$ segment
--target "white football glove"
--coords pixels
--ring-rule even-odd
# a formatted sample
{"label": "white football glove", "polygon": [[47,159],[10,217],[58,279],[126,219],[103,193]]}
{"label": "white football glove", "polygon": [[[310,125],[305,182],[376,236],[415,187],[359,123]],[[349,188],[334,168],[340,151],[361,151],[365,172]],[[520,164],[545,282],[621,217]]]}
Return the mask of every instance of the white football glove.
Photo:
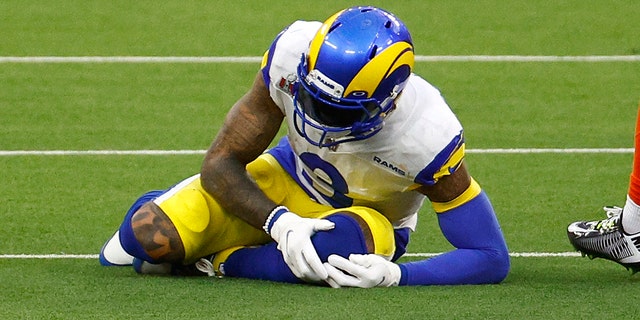
{"label": "white football glove", "polygon": [[379,255],[371,254],[351,254],[348,260],[335,254],[328,257],[328,262],[324,264],[329,276],[326,281],[332,288],[349,287],[358,287],[362,288],[383,287],[397,286],[400,283],[401,273],[400,267],[396,264],[387,260]]}
{"label": "white football glove", "polygon": [[271,222],[271,228],[267,231],[278,244],[277,248],[282,252],[284,260],[296,277],[303,280],[313,282],[323,281],[329,276],[313,245],[310,238],[318,231],[326,231],[334,228],[334,223],[325,219],[317,219],[303,218],[294,213],[287,211],[275,217],[275,221]]}

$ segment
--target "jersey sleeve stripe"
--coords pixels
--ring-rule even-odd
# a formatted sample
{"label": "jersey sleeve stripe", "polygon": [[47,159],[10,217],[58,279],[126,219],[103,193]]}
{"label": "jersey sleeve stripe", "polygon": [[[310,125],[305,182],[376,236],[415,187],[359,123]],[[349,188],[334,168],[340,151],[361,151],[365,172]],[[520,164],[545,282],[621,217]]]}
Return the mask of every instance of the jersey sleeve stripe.
{"label": "jersey sleeve stripe", "polygon": [[442,177],[451,174],[456,171],[462,162],[465,152],[465,143],[461,143],[457,148],[444,165],[434,174],[434,178],[436,181]]}
{"label": "jersey sleeve stripe", "polygon": [[459,166],[464,156],[465,145],[464,140],[463,131],[460,131],[449,143],[443,150],[438,153],[431,163],[418,173],[414,180],[415,183],[423,185],[433,185],[443,176],[453,173]]}

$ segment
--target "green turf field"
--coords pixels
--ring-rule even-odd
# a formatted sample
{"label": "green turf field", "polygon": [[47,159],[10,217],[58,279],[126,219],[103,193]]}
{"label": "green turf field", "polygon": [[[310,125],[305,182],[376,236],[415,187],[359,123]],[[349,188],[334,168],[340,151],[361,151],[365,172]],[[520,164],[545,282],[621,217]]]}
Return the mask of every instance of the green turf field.
{"label": "green turf field", "polygon": [[[335,289],[234,279],[142,277],[127,268],[102,268],[93,257],[117,226],[132,200],[147,190],[166,187],[198,171],[203,154],[144,155],[84,154],[88,150],[202,150],[208,147],[231,104],[247,89],[259,67],[258,63],[30,63],[2,60],[6,57],[150,56],[217,57],[259,57],[277,33],[294,19],[321,20],[340,9],[360,2],[331,0],[315,2],[235,1],[7,1],[0,1],[0,222],[0,319],[301,319],[533,319],[636,318],[640,312],[636,297],[640,289],[640,275],[633,276],[612,262],[575,257],[566,238],[565,226],[574,220],[602,218],[601,206],[624,203],[631,163],[635,120],[640,99],[640,61],[577,62],[573,61],[534,62],[418,61],[415,71],[439,87],[465,127],[470,171],[491,197],[513,255],[511,275],[500,285],[484,286]],[[418,56],[640,56],[640,3],[636,1],[496,1],[399,1],[370,1],[400,15],[412,32]],[[408,251],[417,256],[451,249],[439,233],[433,212],[425,206]],[[504,153],[511,149],[610,148],[627,152],[577,153]],[[41,151],[77,151],[81,154],[51,155]],[[504,150],[497,153],[482,153],[488,149]],[[17,155],[18,150],[35,151]]]}

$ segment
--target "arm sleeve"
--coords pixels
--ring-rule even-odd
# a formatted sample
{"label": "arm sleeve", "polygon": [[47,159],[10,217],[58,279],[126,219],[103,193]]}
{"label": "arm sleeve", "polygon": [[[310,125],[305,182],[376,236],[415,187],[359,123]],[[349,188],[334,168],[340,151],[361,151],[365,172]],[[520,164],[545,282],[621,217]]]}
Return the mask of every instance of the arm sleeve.
{"label": "arm sleeve", "polygon": [[449,285],[472,284],[491,284],[501,282],[508,274],[510,267],[508,250],[500,227],[488,197],[482,190],[478,195],[461,205],[438,214],[438,221],[444,236],[457,249],[426,260],[400,264],[402,275],[399,285]]}

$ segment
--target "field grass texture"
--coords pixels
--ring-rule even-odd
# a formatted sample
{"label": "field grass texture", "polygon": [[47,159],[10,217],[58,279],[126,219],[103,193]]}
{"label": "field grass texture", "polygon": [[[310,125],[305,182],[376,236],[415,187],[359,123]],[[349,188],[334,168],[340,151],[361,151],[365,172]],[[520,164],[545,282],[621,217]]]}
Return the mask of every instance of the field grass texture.
{"label": "field grass texture", "polygon": [[[127,268],[102,268],[94,257],[106,239],[113,233],[131,202],[147,190],[167,187],[199,170],[204,150],[216,134],[229,107],[247,89],[259,67],[258,63],[30,63],[0,62],[0,221],[0,319],[176,319],[211,318],[338,319],[357,318],[386,319],[501,319],[634,318],[639,312],[635,298],[640,280],[612,262],[577,257],[566,239],[565,226],[576,219],[602,219],[601,206],[624,203],[631,165],[635,119],[640,98],[640,61],[596,62],[513,62],[441,61],[416,63],[416,71],[439,88],[466,128],[469,170],[491,197],[512,253],[512,271],[503,284],[486,286],[376,288],[372,290],[323,288],[236,279],[144,277]],[[259,57],[282,28],[296,19],[321,20],[353,2],[336,0],[319,2],[208,1],[63,1],[54,2],[36,1],[6,1],[0,3],[0,57],[116,57],[120,56]],[[417,55],[609,56],[636,56],[640,54],[640,4],[635,1],[374,1],[370,2],[398,14],[412,30]],[[408,261],[451,249],[438,230],[434,213],[427,205],[422,209],[417,232],[411,238]],[[113,154],[119,150],[197,150],[188,154]],[[538,150],[551,147],[557,152],[509,153],[509,149]],[[80,152],[76,154],[50,155],[51,150]],[[85,154],[86,150],[103,150],[106,154]],[[535,253],[534,257],[521,257],[517,253]],[[585,148],[593,151],[577,153],[570,150]],[[56,255],[42,259],[35,255]]]}

